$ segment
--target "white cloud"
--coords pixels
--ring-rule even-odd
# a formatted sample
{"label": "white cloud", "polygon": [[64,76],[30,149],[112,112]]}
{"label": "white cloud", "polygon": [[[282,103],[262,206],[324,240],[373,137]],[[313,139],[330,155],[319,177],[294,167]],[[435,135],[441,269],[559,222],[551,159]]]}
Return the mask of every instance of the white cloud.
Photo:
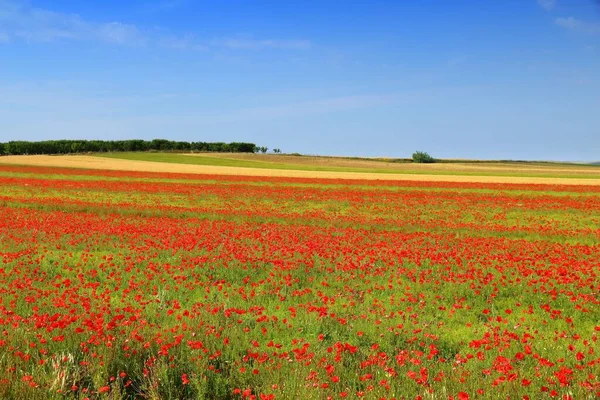
{"label": "white cloud", "polygon": [[216,46],[222,46],[230,49],[253,50],[258,50],[271,48],[276,49],[280,49],[303,50],[311,48],[311,42],[307,40],[282,40],[268,39],[264,40],[254,39],[227,38],[225,39],[220,39],[212,41],[212,44]]}
{"label": "white cloud", "polygon": [[146,11],[155,13],[156,12],[161,12],[170,10],[185,6],[189,3],[189,0],[162,0],[164,1],[150,2],[143,5],[142,9]]}
{"label": "white cloud", "polygon": [[97,23],[85,20],[76,14],[61,13],[29,6],[29,4],[5,0],[0,0],[0,23],[10,36],[29,42],[52,42],[62,40],[97,40],[124,45],[136,45],[143,41],[143,35],[135,26],[123,24],[118,22],[102,23]]}
{"label": "white cloud", "polygon": [[[308,99],[303,101],[275,103],[271,101],[253,106],[250,101],[246,107],[201,105],[183,111],[180,106],[182,99],[192,104],[198,98],[188,93],[145,93],[114,95],[112,90],[106,91],[94,85],[65,81],[0,85],[0,111],[11,112],[18,110],[28,114],[53,116],[70,114],[88,118],[96,118],[108,116],[112,118],[136,118],[153,120],[157,117],[178,120],[218,122],[268,120],[282,118],[327,114],[369,108],[420,102],[425,98],[440,96],[438,91],[417,91],[359,94],[342,96]],[[156,114],[156,106],[162,110]],[[0,113],[0,129],[2,120]]]}
{"label": "white cloud", "polygon": [[200,42],[195,36],[196,35],[187,34],[182,36],[169,35],[165,35],[159,38],[157,42],[157,45],[164,48],[176,50],[190,50],[203,51],[208,50],[208,46]]}
{"label": "white cloud", "polygon": [[187,34],[179,36],[167,34],[163,34],[156,40],[156,44],[160,47],[177,50],[185,50],[206,51],[212,49],[245,50],[265,50],[269,49],[288,50],[305,50],[310,49],[312,45],[310,41],[306,40],[281,40],[271,39],[225,38],[204,41],[192,34]]}
{"label": "white cloud", "polygon": [[468,57],[464,55],[460,55],[460,56],[453,57],[451,58],[447,61],[447,65],[451,67],[454,67],[462,65],[466,63],[468,59]]}
{"label": "white cloud", "polygon": [[552,9],[556,6],[557,2],[557,0],[537,0],[538,4],[546,10],[548,11]]}
{"label": "white cloud", "polygon": [[[29,4],[18,0],[0,0],[0,25],[3,29],[0,33],[0,43],[12,41],[12,39],[40,43],[68,40],[85,41],[98,41],[114,45],[131,46],[150,45],[170,49],[194,51],[223,48],[234,50],[252,50],[275,49],[302,50],[311,48],[311,42],[307,40],[293,40],[238,38],[226,38],[215,40],[201,40],[191,34],[174,35],[159,29],[149,30],[141,29],[134,25],[117,21],[109,22],[95,22],[87,20],[76,14],[62,13],[30,6]],[[172,0],[155,3],[162,7],[175,7],[185,4],[186,0]]]}
{"label": "white cloud", "polygon": [[146,37],[140,32],[136,26],[125,24],[118,22],[113,22],[100,25],[95,31],[99,38],[105,41],[117,44],[125,45],[128,44],[133,45],[144,44],[146,41]]}
{"label": "white cloud", "polygon": [[555,18],[555,24],[566,29],[587,34],[600,34],[600,24],[585,21],[572,17],[566,18]]}
{"label": "white cloud", "polygon": [[267,120],[272,120],[278,118],[285,118],[327,114],[376,107],[414,103],[418,102],[429,95],[424,92],[408,92],[404,93],[385,93],[367,94],[333,97],[286,104],[258,106],[258,107],[243,108],[223,114],[217,114],[207,115],[203,118],[220,122]]}

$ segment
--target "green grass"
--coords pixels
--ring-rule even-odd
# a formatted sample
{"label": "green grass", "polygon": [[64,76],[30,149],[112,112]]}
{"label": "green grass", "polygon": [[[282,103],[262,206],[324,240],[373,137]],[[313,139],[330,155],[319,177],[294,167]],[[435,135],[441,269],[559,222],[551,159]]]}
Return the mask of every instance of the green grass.
{"label": "green grass", "polygon": [[[85,175],[85,169],[69,168],[60,168],[69,171],[75,170],[82,171],[81,175],[44,174],[38,173],[0,171],[0,177],[21,178],[25,179],[29,178],[49,180],[67,180],[75,182],[120,182],[124,181],[134,183],[138,182],[195,185],[215,185],[224,186],[241,184],[236,181],[229,182],[225,180],[203,179],[146,178],[136,177],[118,177]],[[268,187],[279,186],[283,187],[306,188],[325,190],[351,188],[358,190],[385,192],[416,192],[425,191],[433,193],[452,192],[459,190],[463,193],[490,194],[497,194],[498,190],[479,188],[448,188],[432,186],[428,187],[396,186],[380,186],[366,185],[355,183],[336,184],[318,183],[303,183],[291,182],[248,181],[243,183],[245,186]],[[528,190],[511,190],[511,194],[522,196],[538,196],[569,197],[575,196],[573,192],[567,190],[563,191],[550,191]],[[596,192],[582,192],[575,194],[578,198],[599,196]]]}
{"label": "green grass", "polygon": [[242,160],[233,158],[229,158],[225,155],[222,157],[205,157],[200,155],[194,156],[190,156],[182,154],[162,153],[109,153],[107,154],[95,154],[99,157],[133,160],[196,165],[218,166],[233,167],[290,170],[321,171],[349,172],[388,173],[401,173],[403,172],[390,169],[376,168],[360,168],[332,167],[275,162],[271,162],[255,160]]}
{"label": "green grass", "polygon": [[383,168],[345,167],[297,164],[289,162],[285,162],[254,160],[244,160],[233,158],[229,158],[224,154],[220,157],[196,155],[190,156],[185,154],[132,152],[128,153],[118,153],[94,154],[98,157],[118,159],[194,165],[252,168],[282,170],[320,171],[362,173],[395,174],[451,175],[466,176],[495,176],[518,177],[598,179],[600,175],[596,176],[587,174],[564,174],[566,173],[531,171],[533,172],[495,171],[477,171],[473,172],[452,170],[442,171],[433,169],[413,170],[406,170],[399,168]]}
{"label": "green grass", "polygon": [[[0,267],[0,311],[4,332],[0,337],[0,398],[5,399],[161,399],[242,399],[236,390],[250,388],[257,394],[273,393],[277,399],[321,399],[347,392],[350,399],[365,391],[365,398],[448,398],[464,391],[474,398],[549,398],[540,387],[556,388],[558,400],[569,392],[574,399],[594,397],[582,384],[600,375],[599,365],[593,363],[598,312],[596,263],[598,203],[590,200],[587,208],[575,202],[548,202],[546,193],[505,190],[475,192],[471,189],[411,188],[407,196],[391,197],[390,189],[354,186],[310,186],[268,181],[230,184],[225,176],[209,181],[175,180],[128,179],[125,185],[100,184],[96,175],[85,181],[81,177],[3,172],[0,193],[1,258]],[[495,368],[500,357],[508,360],[516,379],[492,386],[504,373]],[[572,370],[571,385],[559,386],[555,375],[563,366]],[[408,374],[428,372],[431,395]],[[573,200],[598,193],[579,193],[571,187]],[[516,359],[528,344],[533,354]],[[553,363],[551,367],[539,365],[540,357]],[[520,384],[523,377],[533,381],[527,388]],[[347,345],[354,351],[337,351]]]}

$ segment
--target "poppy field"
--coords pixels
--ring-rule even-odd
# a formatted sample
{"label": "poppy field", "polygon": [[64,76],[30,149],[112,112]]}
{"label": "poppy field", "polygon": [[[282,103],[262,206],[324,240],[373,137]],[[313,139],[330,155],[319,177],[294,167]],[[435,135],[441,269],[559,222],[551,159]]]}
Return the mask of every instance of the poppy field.
{"label": "poppy field", "polygon": [[482,398],[541,399],[593,399],[600,394],[600,186],[349,180],[229,176],[112,171],[2,165],[0,175],[0,399],[473,399]]}

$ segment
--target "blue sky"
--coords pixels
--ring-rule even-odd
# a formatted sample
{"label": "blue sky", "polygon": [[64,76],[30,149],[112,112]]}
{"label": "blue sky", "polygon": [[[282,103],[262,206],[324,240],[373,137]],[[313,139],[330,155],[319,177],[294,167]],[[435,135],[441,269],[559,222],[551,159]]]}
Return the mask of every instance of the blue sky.
{"label": "blue sky", "polygon": [[515,0],[325,1],[226,1],[158,0],[154,1],[0,0],[0,141],[75,138],[127,139],[132,138],[202,141],[250,141],[288,152],[319,154],[406,157],[416,150],[425,150],[437,157],[504,159],[600,160],[600,4],[591,0]]}

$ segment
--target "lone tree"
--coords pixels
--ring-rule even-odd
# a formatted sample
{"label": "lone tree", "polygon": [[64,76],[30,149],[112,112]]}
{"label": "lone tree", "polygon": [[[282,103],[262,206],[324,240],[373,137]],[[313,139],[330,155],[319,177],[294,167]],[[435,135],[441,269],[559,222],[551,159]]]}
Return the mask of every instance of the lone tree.
{"label": "lone tree", "polygon": [[417,152],[413,153],[412,158],[413,162],[418,163],[435,163],[436,161],[435,159],[426,152],[419,151],[415,151]]}

